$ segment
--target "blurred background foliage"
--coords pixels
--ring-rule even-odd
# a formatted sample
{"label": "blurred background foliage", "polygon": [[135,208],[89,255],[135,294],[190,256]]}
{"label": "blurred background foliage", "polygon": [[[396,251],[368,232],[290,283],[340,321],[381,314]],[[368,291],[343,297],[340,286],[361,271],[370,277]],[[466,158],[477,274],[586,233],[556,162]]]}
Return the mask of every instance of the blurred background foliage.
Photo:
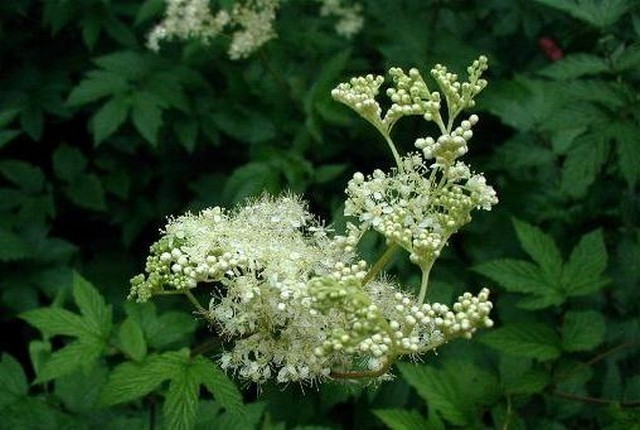
{"label": "blurred background foliage", "polygon": [[[3,355],[0,364],[0,428],[115,428],[408,429],[472,428],[477,429],[640,429],[640,194],[640,2],[633,0],[362,0],[365,28],[351,40],[335,35],[332,19],[319,16],[314,1],[283,1],[276,23],[277,37],[247,60],[229,61],[223,37],[206,47],[195,42],[168,44],[158,55],[145,49],[145,36],[164,11],[163,0],[14,0],[0,2],[0,316]],[[206,327],[194,325],[186,305],[168,298],[142,310],[125,301],[129,278],[143,267],[145,253],[166,216],[213,205],[232,205],[265,190],[274,193],[287,189],[306,195],[314,212],[340,226],[344,186],[351,174],[393,162],[369,125],[330,98],[331,88],[357,73],[382,73],[391,66],[427,69],[438,62],[458,71],[481,53],[490,57],[489,86],[477,102],[481,119],[472,142],[469,164],[484,172],[502,200],[493,212],[481,214],[452,242],[435,267],[430,299],[448,301],[466,289],[489,285],[494,295],[496,327],[471,342],[457,342],[418,363],[398,365],[395,381],[373,386],[327,384],[322,387],[243,386],[242,418],[226,413],[225,395],[203,393],[193,401],[198,418],[182,427],[156,411],[168,398],[165,384],[115,406],[97,395],[115,365],[144,356],[148,348],[159,353],[197,344],[212,336]],[[42,330],[29,311],[46,306],[86,310],[77,297],[78,277],[79,272],[106,298],[119,325],[119,346],[89,366],[78,363],[58,375],[45,370],[54,350],[70,344],[69,337],[41,337],[28,323]],[[415,137],[431,130],[418,120],[399,124],[397,141],[408,151]],[[411,267],[398,261],[389,271],[410,287],[418,282]],[[380,244],[374,236],[363,245],[363,254],[374,255]]]}

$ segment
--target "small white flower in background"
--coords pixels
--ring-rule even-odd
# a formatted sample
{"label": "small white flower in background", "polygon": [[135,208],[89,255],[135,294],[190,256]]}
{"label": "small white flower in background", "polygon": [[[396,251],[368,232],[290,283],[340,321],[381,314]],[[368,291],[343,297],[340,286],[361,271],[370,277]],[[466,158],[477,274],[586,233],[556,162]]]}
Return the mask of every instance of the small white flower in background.
{"label": "small white flower in background", "polygon": [[[220,366],[244,378],[260,383],[273,378],[278,382],[313,382],[330,378],[386,378],[393,362],[403,355],[413,356],[431,350],[457,337],[469,338],[480,328],[491,327],[489,291],[483,288],[477,296],[464,292],[452,306],[425,301],[431,267],[452,235],[471,220],[471,211],[478,209],[490,210],[497,201],[496,193],[482,176],[458,159],[465,154],[478,116],[472,115],[455,127],[456,117],[467,107],[473,106],[473,98],[487,83],[479,77],[487,65],[483,56],[469,67],[469,81],[461,83],[441,65],[431,71],[441,92],[431,91],[415,68],[407,74],[397,67],[390,71],[395,87],[386,91],[393,103],[384,116],[375,98],[384,79],[368,75],[339,85],[332,93],[335,98],[353,108],[381,131],[398,164],[388,171],[374,170],[369,176],[357,171],[346,187],[345,215],[351,218],[344,235],[337,235],[310,214],[305,203],[297,195],[263,196],[230,211],[218,207],[169,219],[161,238],[152,246],[146,264],[145,273],[132,278],[129,298],[144,302],[156,295],[171,293],[187,294],[204,283],[213,284],[208,309],[198,309],[218,333],[229,341],[230,348],[220,356]],[[399,156],[389,133],[398,119],[407,115],[420,115],[438,125],[441,136],[420,138],[414,142],[418,151]],[[382,269],[396,248],[408,250],[410,261],[420,268],[423,278],[417,295],[382,274]],[[385,237],[389,248],[372,266],[357,254],[357,246],[364,233],[371,228]],[[440,112],[441,100],[446,101],[448,116],[443,119]]]}
{"label": "small white flower in background", "polygon": [[[214,14],[210,8],[208,0],[166,0],[167,7],[163,20],[152,29],[148,37],[147,46],[157,52],[162,41],[195,39],[207,44],[224,32],[230,33],[231,42],[228,51],[229,59],[236,60],[247,58],[266,43],[277,36],[274,27],[277,11],[281,5],[281,0],[237,0],[229,10],[221,9]],[[346,7],[341,0],[316,0],[321,2],[320,15],[338,17],[335,29],[339,35],[349,38],[361,30],[364,20],[361,14],[362,8],[358,3]]]}

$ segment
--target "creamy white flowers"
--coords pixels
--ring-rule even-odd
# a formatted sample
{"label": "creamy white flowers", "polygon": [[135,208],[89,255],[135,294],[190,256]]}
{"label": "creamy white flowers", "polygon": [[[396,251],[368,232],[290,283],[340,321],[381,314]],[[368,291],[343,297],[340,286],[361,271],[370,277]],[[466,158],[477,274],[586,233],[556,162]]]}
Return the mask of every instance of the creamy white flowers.
{"label": "creamy white flowers", "polygon": [[[355,173],[346,188],[345,214],[352,219],[343,235],[336,234],[310,214],[304,202],[297,195],[263,196],[230,211],[217,207],[169,220],[160,240],[151,247],[144,274],[132,278],[130,298],[145,302],[156,295],[172,293],[185,294],[196,304],[198,313],[209,322],[215,331],[228,341],[229,348],[219,357],[221,366],[251,381],[310,382],[331,378],[383,378],[398,357],[423,353],[458,337],[470,338],[478,328],[491,327],[489,292],[485,288],[476,296],[465,292],[452,307],[425,301],[430,269],[451,236],[470,220],[473,209],[489,210],[497,201],[496,194],[481,174],[475,173],[458,158],[464,155],[478,117],[473,115],[454,128],[454,120],[464,106],[470,106],[479,87],[480,68],[486,68],[486,59],[480,59],[470,69],[473,91],[466,83],[460,84],[440,66],[433,71],[447,87],[442,91],[449,110],[448,125],[442,121],[440,92],[431,92],[416,70],[407,75],[399,69],[391,69],[396,87],[387,92],[393,102],[385,117],[375,99],[383,78],[367,76],[340,85],[332,95],[352,107],[380,130],[397,159],[397,166],[387,171],[376,169],[371,174]],[[389,133],[395,122],[404,115],[421,115],[441,125],[442,136],[416,139],[416,151],[399,157]],[[385,264],[396,248],[404,248],[423,274],[418,295],[381,273]],[[366,262],[357,253],[358,242],[369,228],[385,236],[388,248],[374,265]],[[191,291],[208,283],[209,307],[200,307]]]}
{"label": "creamy white flowers", "polygon": [[[281,0],[238,0],[228,9],[222,8],[214,13],[209,6],[209,0],[166,0],[167,7],[163,20],[152,29],[148,37],[147,46],[154,51],[159,50],[162,41],[195,39],[207,44],[222,34],[229,34],[231,39],[228,51],[229,58],[236,60],[248,57],[270,40],[277,36],[274,28],[277,12],[281,5]],[[317,0],[321,5],[320,12],[322,16],[331,16],[339,18],[335,27],[337,34],[350,38],[362,29],[364,20],[361,14],[362,8],[359,4],[346,5],[340,0]]]}

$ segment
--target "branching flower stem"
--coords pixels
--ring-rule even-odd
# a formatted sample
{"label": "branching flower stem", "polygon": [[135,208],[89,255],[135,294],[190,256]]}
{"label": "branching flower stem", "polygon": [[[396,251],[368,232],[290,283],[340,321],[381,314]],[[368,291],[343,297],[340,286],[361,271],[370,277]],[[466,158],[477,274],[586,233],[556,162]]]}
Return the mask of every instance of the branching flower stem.
{"label": "branching flower stem", "polygon": [[429,279],[430,272],[434,262],[433,260],[427,264],[423,267],[421,266],[422,275],[421,284],[420,290],[418,298],[418,304],[420,305],[425,302]]}
{"label": "branching flower stem", "polygon": [[396,243],[391,243],[370,269],[367,273],[365,277],[362,282],[364,286],[365,285],[376,277],[389,262],[399,247]]}

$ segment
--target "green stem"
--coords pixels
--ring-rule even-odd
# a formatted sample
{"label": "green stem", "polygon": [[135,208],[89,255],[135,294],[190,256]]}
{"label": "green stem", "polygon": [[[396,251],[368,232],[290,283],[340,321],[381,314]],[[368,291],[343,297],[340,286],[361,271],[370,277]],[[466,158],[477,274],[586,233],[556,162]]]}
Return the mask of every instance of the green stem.
{"label": "green stem", "polygon": [[184,292],[184,294],[189,300],[192,304],[197,310],[199,312],[206,312],[206,310],[191,292],[187,290],[187,291]]}
{"label": "green stem", "polygon": [[421,266],[422,273],[422,277],[420,290],[418,300],[419,306],[425,302],[428,285],[430,271],[433,265],[433,260],[424,266]]}
{"label": "green stem", "polygon": [[396,164],[400,173],[404,173],[404,169],[402,165],[400,156],[391,138],[390,138],[388,130],[386,130],[380,125],[376,125],[376,127],[383,136],[394,158]]}
{"label": "green stem", "polygon": [[394,254],[398,249],[398,245],[395,243],[391,243],[370,269],[363,280],[363,285],[365,285],[373,279],[390,261]]}

